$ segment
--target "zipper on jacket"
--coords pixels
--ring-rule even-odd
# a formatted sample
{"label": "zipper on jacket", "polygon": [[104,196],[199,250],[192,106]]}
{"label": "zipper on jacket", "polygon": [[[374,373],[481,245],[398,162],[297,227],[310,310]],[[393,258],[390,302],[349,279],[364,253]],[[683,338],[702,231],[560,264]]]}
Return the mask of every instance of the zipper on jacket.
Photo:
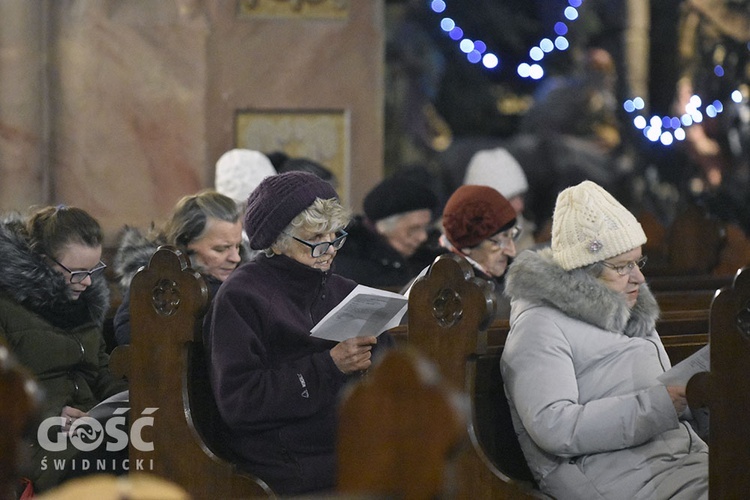
{"label": "zipper on jacket", "polygon": [[661,357],[661,354],[656,343],[650,339],[645,339],[653,345],[656,351],[657,357],[658,360],[663,371],[663,373],[667,371],[664,365],[663,361]]}
{"label": "zipper on jacket", "polygon": [[316,322],[313,316],[313,310],[316,303],[320,301],[325,300],[325,286],[327,275],[323,272],[321,281],[319,285],[318,292],[316,293],[316,297],[312,302],[310,306],[309,312],[309,316],[311,321],[313,325],[317,323]]}

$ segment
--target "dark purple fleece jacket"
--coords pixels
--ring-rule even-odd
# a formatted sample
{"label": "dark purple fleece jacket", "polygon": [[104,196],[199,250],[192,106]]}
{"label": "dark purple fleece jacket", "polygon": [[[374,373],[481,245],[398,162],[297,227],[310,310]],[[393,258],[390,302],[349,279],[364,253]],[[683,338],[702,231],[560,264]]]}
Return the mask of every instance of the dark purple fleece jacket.
{"label": "dark purple fleece jacket", "polygon": [[[357,283],[340,276],[308,267],[285,256],[265,257],[261,255],[234,271],[219,290],[206,317],[204,337],[208,351],[211,381],[219,411],[231,430],[231,445],[249,470],[267,482],[277,494],[292,494],[323,490],[334,487],[335,466],[336,407],[339,393],[347,379],[335,365],[329,353],[336,343],[311,337],[310,329],[353,290]],[[390,339],[381,335],[378,346],[383,347]]]}

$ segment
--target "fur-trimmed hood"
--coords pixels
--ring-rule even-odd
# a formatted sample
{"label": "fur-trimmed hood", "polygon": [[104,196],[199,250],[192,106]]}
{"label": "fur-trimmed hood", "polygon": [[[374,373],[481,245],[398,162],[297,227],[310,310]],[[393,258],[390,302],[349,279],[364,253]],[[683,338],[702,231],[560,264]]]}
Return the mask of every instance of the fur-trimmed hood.
{"label": "fur-trimmed hood", "polygon": [[[118,250],[114,258],[113,266],[123,294],[128,292],[132,279],[140,268],[147,265],[151,257],[160,246],[168,243],[162,234],[157,232],[153,227],[145,234],[137,228],[125,226],[120,233]],[[250,251],[244,238],[240,247],[240,255],[241,263],[249,260],[251,255],[255,256],[258,252]],[[191,259],[191,264],[194,269],[203,272],[200,266]]]}
{"label": "fur-trimmed hood", "polygon": [[120,242],[113,264],[114,270],[119,280],[119,284],[124,293],[129,290],[132,279],[138,270],[143,266],[147,265],[151,257],[160,245],[166,244],[166,240],[162,236],[154,234],[153,227],[149,236],[144,235],[139,229],[130,226],[126,226],[122,229],[119,240]]}
{"label": "fur-trimmed hood", "polygon": [[22,219],[19,215],[9,215],[0,222],[0,253],[3,257],[0,261],[0,291],[31,311],[43,317],[57,327],[70,328],[93,321],[101,326],[110,305],[108,284],[104,278],[95,279],[76,301],[68,296],[68,285],[65,277],[46,263],[43,257],[30,249],[28,239]]}
{"label": "fur-trimmed hood", "polygon": [[631,310],[622,296],[606,287],[603,283],[582,269],[566,271],[553,261],[551,249],[545,248],[538,251],[525,251],[518,255],[506,274],[505,293],[512,301],[511,321],[525,310],[540,305],[555,308],[572,317],[606,330],[621,333],[631,337],[643,337],[653,330],[659,315],[658,304],[646,284],[641,285],[637,301]]}

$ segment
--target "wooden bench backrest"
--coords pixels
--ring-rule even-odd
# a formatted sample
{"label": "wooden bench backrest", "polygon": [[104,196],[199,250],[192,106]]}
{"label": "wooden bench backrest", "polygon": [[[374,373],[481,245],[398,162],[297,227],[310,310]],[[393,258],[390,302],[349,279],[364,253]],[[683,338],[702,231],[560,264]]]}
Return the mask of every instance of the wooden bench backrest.
{"label": "wooden bench backrest", "polygon": [[409,299],[408,344],[434,361],[447,382],[457,389],[466,391],[470,400],[470,412],[467,430],[471,444],[458,458],[457,479],[460,497],[469,498],[529,498],[540,496],[531,483],[531,476],[519,446],[513,429],[500,375],[498,354],[488,352],[487,330],[494,318],[495,308],[494,296],[487,281],[474,277],[470,264],[460,257],[450,253],[437,258],[428,274],[414,284]]}
{"label": "wooden bench backrest", "polygon": [[349,389],[342,399],[337,447],[338,461],[338,492],[345,495],[354,493],[385,496],[391,498],[452,498],[452,462],[461,446],[466,443],[465,418],[458,393],[445,387],[434,365],[408,348],[392,349],[371,368],[366,378]]}
{"label": "wooden bench backrest", "polygon": [[42,396],[33,379],[33,375],[19,364],[12,355],[6,345],[0,341],[0,410],[0,500],[15,500],[17,496],[15,489],[19,486],[21,464],[26,456],[22,446],[22,438],[35,419],[39,401]]}
{"label": "wooden bench backrest", "polygon": [[750,490],[750,475],[747,471],[747,465],[750,461],[750,379],[747,368],[750,364],[750,268],[746,267],[738,272],[731,287],[724,287],[717,294],[712,304],[710,322],[710,372],[694,375],[688,384],[688,399],[691,406],[708,406],[710,410],[709,459],[710,499],[744,498]]}
{"label": "wooden bench backrest", "polygon": [[165,246],[156,250],[148,265],[135,274],[130,287],[131,344],[123,354],[118,347],[113,353],[114,363],[127,365],[130,387],[131,421],[147,413],[153,417],[153,426],[143,440],[153,442],[153,451],[141,451],[135,448],[131,439],[130,456],[131,471],[141,461],[145,470],[166,478],[185,488],[195,498],[245,498],[271,496],[272,492],[262,480],[237,470],[222,438],[223,423],[219,417],[208,379],[208,374],[202,340],[202,319],[208,306],[209,296],[207,285],[198,272],[191,269],[187,258],[176,248]]}

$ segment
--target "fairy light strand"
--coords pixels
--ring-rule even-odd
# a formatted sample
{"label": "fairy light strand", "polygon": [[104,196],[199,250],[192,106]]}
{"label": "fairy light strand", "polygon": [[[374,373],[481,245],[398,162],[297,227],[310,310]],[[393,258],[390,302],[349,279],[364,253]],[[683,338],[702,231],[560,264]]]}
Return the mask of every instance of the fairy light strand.
{"label": "fairy light strand", "polygon": [[[641,130],[645,138],[654,143],[658,142],[665,146],[670,146],[676,141],[683,141],[686,137],[685,129],[693,125],[702,123],[705,117],[715,118],[725,110],[721,101],[715,100],[703,107],[703,100],[696,94],[691,97],[681,116],[669,116],[649,115],[645,113],[646,103],[642,97],[627,99],[623,104],[623,109],[632,117],[631,122],[636,129]],[[556,51],[564,52],[570,48],[570,42],[566,36],[570,29],[569,25],[577,20],[580,16],[579,10],[585,0],[568,0],[568,4],[561,13],[560,20],[553,25],[554,36],[543,38],[528,51],[528,60],[517,65],[516,72],[520,77],[539,81],[546,75],[541,63],[548,55]],[[460,51],[464,53],[469,63],[476,64],[480,63],[488,70],[501,70],[501,58],[496,53],[489,51],[486,43],[479,39],[473,40],[465,36],[464,30],[450,17],[445,16],[440,19],[440,27],[457,45]],[[438,14],[444,14],[447,9],[446,0],[428,0],[432,11]],[[735,103],[742,103],[745,98],[739,90],[734,90],[729,97]],[[718,79],[724,77],[724,68],[720,65],[715,65],[713,72]]]}

